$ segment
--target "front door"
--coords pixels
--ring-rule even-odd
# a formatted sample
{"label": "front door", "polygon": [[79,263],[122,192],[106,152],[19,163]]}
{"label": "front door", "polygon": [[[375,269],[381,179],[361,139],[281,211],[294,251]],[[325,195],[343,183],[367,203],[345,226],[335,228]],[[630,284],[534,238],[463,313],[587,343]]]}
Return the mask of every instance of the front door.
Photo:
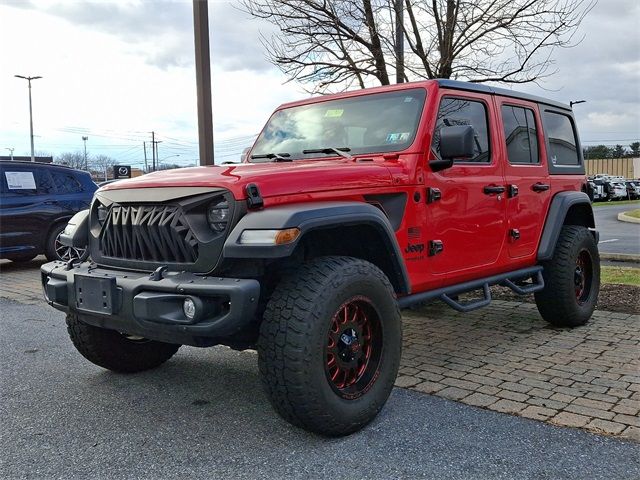
{"label": "front door", "polygon": [[[434,274],[443,276],[443,283],[448,284],[476,276],[478,271],[487,271],[487,267],[496,264],[506,237],[506,220],[505,216],[506,202],[502,162],[494,150],[499,141],[495,126],[496,121],[491,98],[480,94],[450,92],[441,94],[437,119],[433,135],[431,152],[428,159],[439,159],[439,131],[443,126],[472,125],[475,133],[475,154],[473,158],[455,162],[451,168],[428,174],[426,180],[427,191],[432,190],[432,200],[427,206],[427,229],[431,250],[430,270]],[[442,246],[441,252],[435,252]]]}

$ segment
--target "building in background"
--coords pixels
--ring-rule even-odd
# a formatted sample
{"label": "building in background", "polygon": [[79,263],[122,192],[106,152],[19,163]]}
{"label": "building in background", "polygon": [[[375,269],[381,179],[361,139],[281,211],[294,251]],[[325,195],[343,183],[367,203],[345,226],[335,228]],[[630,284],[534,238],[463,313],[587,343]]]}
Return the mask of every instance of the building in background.
{"label": "building in background", "polygon": [[621,176],[630,179],[640,179],[640,158],[630,158],[625,158],[588,159],[585,159],[585,166],[587,175],[604,174],[615,176]]}

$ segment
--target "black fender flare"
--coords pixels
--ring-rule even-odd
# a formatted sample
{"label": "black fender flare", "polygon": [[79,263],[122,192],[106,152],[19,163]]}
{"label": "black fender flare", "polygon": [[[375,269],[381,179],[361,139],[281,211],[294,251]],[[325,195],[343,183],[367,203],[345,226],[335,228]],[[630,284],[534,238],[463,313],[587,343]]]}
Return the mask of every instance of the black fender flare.
{"label": "black fender flare", "polygon": [[67,226],[60,236],[60,242],[64,245],[71,247],[82,248],[87,248],[89,237],[88,239],[89,227],[89,208],[78,212],[67,221]]}
{"label": "black fender flare", "polygon": [[[537,254],[538,261],[546,261],[552,259],[557,241],[568,214],[573,207],[579,205],[583,208],[588,210],[588,214],[584,220],[585,226],[591,229],[595,229],[595,223],[590,198],[586,193],[575,191],[564,191],[556,194],[552,200],[547,215]],[[596,242],[598,241],[598,233],[594,230],[593,232]]]}
{"label": "black fender flare", "polygon": [[[398,294],[410,294],[410,283],[404,260],[393,229],[388,219],[382,211],[374,206],[363,202],[309,202],[269,207],[262,210],[250,212],[243,217],[230,233],[223,247],[223,258],[271,259],[284,258],[291,255],[305,234],[318,229],[342,226],[365,225],[373,227],[379,234],[382,246],[391,260],[394,278],[389,280],[400,286]],[[301,232],[296,241],[283,245],[244,245],[239,242],[243,230],[276,229],[298,228]]]}

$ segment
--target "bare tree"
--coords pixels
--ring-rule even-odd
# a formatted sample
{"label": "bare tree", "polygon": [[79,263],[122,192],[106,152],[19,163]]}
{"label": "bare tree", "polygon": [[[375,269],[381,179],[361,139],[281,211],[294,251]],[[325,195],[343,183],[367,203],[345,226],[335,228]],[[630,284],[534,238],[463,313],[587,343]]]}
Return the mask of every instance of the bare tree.
{"label": "bare tree", "polygon": [[[404,0],[404,24],[400,25],[408,48],[404,55],[405,79],[440,78],[465,79],[474,82],[498,81],[508,83],[522,83],[536,81],[552,73],[554,48],[575,46],[575,33],[582,20],[595,4],[594,0]],[[391,72],[395,71],[395,4],[398,0],[243,0],[244,9],[252,15],[271,21],[281,30],[278,35],[263,39],[269,59],[291,79],[310,85],[311,92],[322,92],[359,86],[390,83]]]}
{"label": "bare tree", "polygon": [[97,155],[90,160],[90,164],[92,169],[97,171],[98,176],[102,177],[106,172],[111,171],[114,165],[118,163],[117,160],[109,156],[100,154],[102,155]]}
{"label": "bare tree", "polygon": [[85,160],[84,153],[78,151],[76,152],[65,152],[60,154],[55,157],[54,162],[60,164],[65,165],[77,169],[83,169],[85,166]]}

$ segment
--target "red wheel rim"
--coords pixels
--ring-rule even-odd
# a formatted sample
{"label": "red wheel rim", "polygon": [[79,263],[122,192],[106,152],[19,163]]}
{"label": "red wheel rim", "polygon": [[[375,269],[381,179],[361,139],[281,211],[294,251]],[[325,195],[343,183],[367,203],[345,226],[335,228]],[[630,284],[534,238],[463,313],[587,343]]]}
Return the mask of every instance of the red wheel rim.
{"label": "red wheel rim", "polygon": [[342,304],[332,318],[329,327],[326,347],[325,364],[326,375],[332,388],[340,395],[345,398],[357,398],[369,390],[377,378],[382,350],[382,334],[380,318],[372,304],[366,297],[357,296],[348,300]]}
{"label": "red wheel rim", "polygon": [[580,305],[584,304],[588,299],[591,291],[592,275],[592,260],[588,250],[582,250],[578,255],[574,272],[574,284],[576,300]]}

